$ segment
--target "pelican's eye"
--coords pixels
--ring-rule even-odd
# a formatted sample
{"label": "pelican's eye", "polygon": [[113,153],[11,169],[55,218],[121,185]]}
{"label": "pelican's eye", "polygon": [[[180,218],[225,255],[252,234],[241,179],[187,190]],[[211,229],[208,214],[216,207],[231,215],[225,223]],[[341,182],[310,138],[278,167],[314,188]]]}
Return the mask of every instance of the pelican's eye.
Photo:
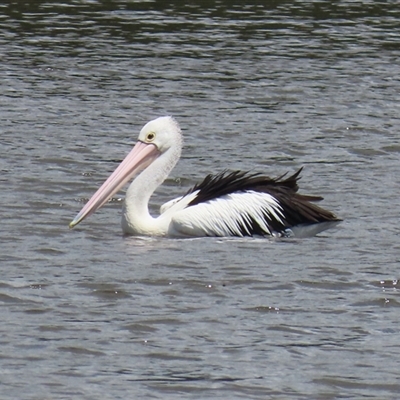
{"label": "pelican's eye", "polygon": [[146,140],[147,142],[151,142],[155,139],[156,135],[154,132],[151,132],[146,135]]}

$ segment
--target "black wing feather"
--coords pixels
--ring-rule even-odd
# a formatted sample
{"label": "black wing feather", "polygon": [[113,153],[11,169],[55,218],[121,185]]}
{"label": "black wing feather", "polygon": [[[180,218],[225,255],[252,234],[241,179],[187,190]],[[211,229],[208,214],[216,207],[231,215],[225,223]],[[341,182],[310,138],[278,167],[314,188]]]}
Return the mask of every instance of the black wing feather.
{"label": "black wing feather", "polygon": [[[268,221],[272,229],[279,232],[287,228],[302,224],[311,224],[330,221],[340,221],[335,214],[312,203],[324,199],[319,196],[313,196],[298,194],[298,182],[302,168],[301,168],[289,177],[285,178],[287,174],[274,178],[255,173],[236,171],[231,172],[225,171],[216,175],[207,175],[205,179],[188,191],[188,194],[199,191],[196,197],[188,205],[188,207],[236,192],[253,191],[267,193],[276,198],[283,210],[284,218],[283,224],[277,221]],[[250,231],[256,234],[264,234],[261,229],[255,221],[251,220],[249,224]],[[264,215],[268,220],[268,214]]]}

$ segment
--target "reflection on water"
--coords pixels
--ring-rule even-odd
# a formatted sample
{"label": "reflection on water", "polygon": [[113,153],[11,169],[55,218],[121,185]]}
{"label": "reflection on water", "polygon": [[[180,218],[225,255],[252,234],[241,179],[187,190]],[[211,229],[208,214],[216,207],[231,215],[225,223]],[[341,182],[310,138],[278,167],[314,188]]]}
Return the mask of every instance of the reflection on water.
{"label": "reflection on water", "polygon": [[[396,2],[245,2],[84,1],[80,2],[10,2],[0,5],[1,95],[0,99],[2,204],[0,304],[3,312],[2,398],[116,398],[134,392],[137,398],[317,398],[358,397],[395,398],[400,389],[396,378],[399,367],[397,328],[398,230],[399,148],[398,131],[400,82],[398,76],[400,10]],[[143,123],[165,113],[175,115],[184,130],[185,144],[182,160],[152,200],[151,211],[156,214],[160,204],[184,192],[207,174],[228,168],[259,171],[275,176],[304,165],[302,191],[325,196],[324,205],[345,219],[338,229],[308,240],[216,239],[181,240],[123,237],[120,227],[120,202],[112,202],[71,232],[67,224],[81,207],[81,199],[88,198],[130,150]]]}

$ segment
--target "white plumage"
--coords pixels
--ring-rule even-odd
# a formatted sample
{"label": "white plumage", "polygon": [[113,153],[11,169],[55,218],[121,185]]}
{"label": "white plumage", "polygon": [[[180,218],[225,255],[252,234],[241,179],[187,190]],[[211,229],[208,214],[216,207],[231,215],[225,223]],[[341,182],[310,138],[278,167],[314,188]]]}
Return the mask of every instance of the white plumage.
{"label": "white plumage", "polygon": [[282,222],[283,218],[281,207],[273,197],[267,194],[250,191],[241,193],[234,193],[186,208],[176,213],[172,216],[172,223],[175,230],[183,235],[192,236],[247,236],[252,235],[250,228],[250,218],[253,218],[266,233],[271,235],[272,231],[268,225],[268,220],[273,218]]}

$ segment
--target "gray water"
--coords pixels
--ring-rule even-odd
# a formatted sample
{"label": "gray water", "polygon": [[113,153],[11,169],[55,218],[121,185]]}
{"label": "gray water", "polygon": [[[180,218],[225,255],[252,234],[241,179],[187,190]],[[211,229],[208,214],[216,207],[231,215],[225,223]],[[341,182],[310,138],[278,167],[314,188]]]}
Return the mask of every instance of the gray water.
{"label": "gray water", "polygon": [[[400,103],[400,9],[397,2],[266,2],[228,2],[98,1],[46,2],[4,2],[0,7],[0,167],[1,171],[0,290],[0,399],[358,399],[362,398],[395,399],[400,392],[399,277],[400,255],[399,230],[400,152],[399,127]],[[186,141],[181,161],[151,201],[154,214],[162,203],[183,193],[208,173],[231,169],[253,170],[276,176],[304,166],[301,191],[326,197],[322,204],[345,220],[340,226],[311,239],[291,240],[201,238],[190,240],[124,237],[120,229],[121,195],[72,231],[67,224],[130,150],[142,125],[160,115],[174,115],[182,126]]]}

